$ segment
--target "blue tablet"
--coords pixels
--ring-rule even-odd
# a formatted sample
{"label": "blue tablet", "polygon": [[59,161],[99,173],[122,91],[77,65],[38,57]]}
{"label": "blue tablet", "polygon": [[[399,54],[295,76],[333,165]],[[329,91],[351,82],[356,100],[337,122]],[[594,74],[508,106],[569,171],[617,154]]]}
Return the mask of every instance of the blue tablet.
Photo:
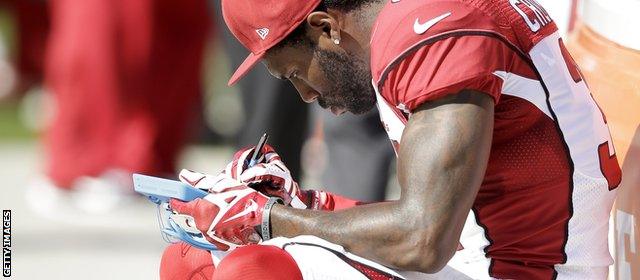
{"label": "blue tablet", "polygon": [[208,194],[208,193],[200,189],[191,186],[183,182],[138,174],[133,174],[134,191],[135,191],[148,197],[153,202],[157,204],[164,202],[167,202],[172,198],[184,201],[191,201],[197,198],[202,198]]}

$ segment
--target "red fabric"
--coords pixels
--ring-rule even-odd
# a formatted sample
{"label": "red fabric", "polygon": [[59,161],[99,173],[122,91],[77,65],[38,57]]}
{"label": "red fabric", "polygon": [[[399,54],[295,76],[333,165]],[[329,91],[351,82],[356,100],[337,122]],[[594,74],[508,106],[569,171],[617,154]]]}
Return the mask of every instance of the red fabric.
{"label": "red fabric", "polygon": [[495,110],[494,138],[485,177],[473,206],[479,221],[486,229],[491,245],[485,250],[488,257],[492,258],[491,276],[500,279],[551,279],[555,265],[565,262],[564,244],[566,236],[567,224],[572,214],[571,199],[571,166],[561,137],[557,132],[554,122],[532,104],[523,99],[504,94]]}
{"label": "red fabric", "polygon": [[249,71],[265,55],[266,51],[281,41],[304,21],[309,14],[322,2],[319,0],[301,1],[297,0],[272,0],[246,1],[222,0],[222,10],[225,22],[228,28],[240,43],[251,52],[247,58],[238,68],[232,76],[228,83],[229,85],[233,85]]}
{"label": "red fabric", "polygon": [[215,280],[227,280],[232,279],[241,280],[245,279],[278,280],[302,280],[302,274],[295,261],[289,253],[282,249],[274,246],[256,245],[248,245],[250,246],[241,247],[234,250],[222,260],[217,268],[213,278]]}
{"label": "red fabric", "polygon": [[[492,66],[506,61],[499,54],[510,55],[501,49],[504,47],[495,48],[490,41],[481,39],[463,39],[473,40],[468,51],[463,46],[456,46],[456,40],[447,38],[481,34],[502,40],[521,49],[524,53],[528,53],[534,44],[558,29],[552,21],[536,32],[532,32],[515,9],[507,1],[495,0],[454,0],[438,1],[430,0],[428,1],[409,1],[389,2],[380,13],[372,30],[371,51],[371,68],[374,81],[380,88],[385,81],[389,72],[410,54],[424,46],[429,46],[438,41],[445,40],[428,58],[437,60],[423,60],[432,68],[444,72],[439,75],[446,75],[448,70],[457,75],[471,68],[461,64],[466,64],[466,58],[476,65],[483,60]],[[449,13],[450,14],[436,22],[423,33],[418,34],[414,28],[418,24],[425,24],[430,20],[438,18]],[[458,48],[452,50],[453,58],[437,57],[435,53],[445,54],[449,51],[448,47]],[[467,74],[478,74],[487,68],[482,67]],[[525,8],[524,12],[529,16],[533,16],[533,11]],[[462,81],[453,79],[445,82],[455,82]],[[439,61],[448,64],[440,66]],[[385,98],[391,97],[382,93]],[[499,59],[494,62],[489,59]],[[465,43],[457,41],[461,45]]]}
{"label": "red fabric", "polygon": [[196,115],[201,88],[201,63],[209,19],[206,0],[187,1],[153,0],[130,1],[122,0],[91,0],[87,1],[53,0],[51,4],[52,16],[52,29],[46,67],[46,79],[57,105],[52,126],[46,137],[47,150],[49,154],[48,174],[60,186],[69,186],[77,177],[85,175],[98,175],[107,169],[118,168],[130,171],[154,174],[174,173],[176,156],[186,141],[190,123]]}
{"label": "red fabric", "polygon": [[[371,57],[372,74],[382,97],[393,113],[385,117],[396,117],[401,120],[402,130],[413,109],[421,104],[464,89],[473,89],[491,95],[496,103],[494,110],[494,128],[491,152],[484,180],[474,203],[473,208],[490,244],[485,250],[486,256],[492,259],[489,272],[492,277],[503,279],[552,279],[555,266],[566,261],[564,249],[569,219],[572,215],[571,194],[571,165],[568,152],[554,121],[529,100],[524,100],[533,88],[519,88],[514,83],[506,87],[513,92],[502,92],[504,83],[496,74],[507,74],[522,77],[511,81],[538,80],[537,76],[530,65],[527,55],[533,45],[557,29],[552,22],[533,32],[525,23],[521,15],[507,1],[487,0],[447,0],[443,1],[409,1],[389,2],[381,12],[372,34]],[[452,13],[432,25],[423,35],[415,32],[414,23],[423,23],[448,13]],[[533,17],[533,10],[519,6],[527,16]],[[389,126],[388,131],[397,132],[398,128]]]}
{"label": "red fabric", "polygon": [[16,17],[18,48],[17,66],[21,79],[26,86],[33,82],[42,82],[44,69],[44,59],[46,42],[49,31],[49,9],[46,1],[14,1],[9,2],[13,6]]}
{"label": "red fabric", "polygon": [[215,269],[210,252],[201,249],[195,248],[185,243],[179,243],[168,246],[164,251],[161,262],[159,274],[161,280],[208,280],[212,279]]}
{"label": "red fabric", "polygon": [[327,197],[327,202],[325,207],[323,207],[327,210],[334,211],[351,208],[362,204],[362,202],[335,194],[327,192],[326,191]]}
{"label": "red fabric", "polygon": [[493,38],[482,36],[464,36],[444,39],[423,47],[407,56],[390,71],[383,87],[383,96],[389,96],[389,102],[399,105],[410,112],[425,102],[434,100],[449,94],[454,94],[464,89],[473,89],[490,95],[497,104],[501,92],[503,80],[492,73],[496,71],[505,71],[508,67],[507,62],[512,60],[515,54],[505,45]]}
{"label": "red fabric", "polygon": [[388,273],[359,262],[348,258],[343,260],[348,264],[366,276],[370,280],[385,280],[400,279],[404,278],[397,278]]}

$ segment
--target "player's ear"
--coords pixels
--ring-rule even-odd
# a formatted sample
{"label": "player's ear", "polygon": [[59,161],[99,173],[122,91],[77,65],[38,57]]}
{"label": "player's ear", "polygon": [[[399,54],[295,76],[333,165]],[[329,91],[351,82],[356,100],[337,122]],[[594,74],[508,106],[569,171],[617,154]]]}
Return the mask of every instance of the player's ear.
{"label": "player's ear", "polygon": [[319,39],[325,39],[331,40],[336,45],[340,43],[340,32],[341,28],[338,19],[333,15],[327,12],[321,11],[316,11],[307,16],[307,22],[308,26],[311,30],[310,31],[315,33],[319,35]]}

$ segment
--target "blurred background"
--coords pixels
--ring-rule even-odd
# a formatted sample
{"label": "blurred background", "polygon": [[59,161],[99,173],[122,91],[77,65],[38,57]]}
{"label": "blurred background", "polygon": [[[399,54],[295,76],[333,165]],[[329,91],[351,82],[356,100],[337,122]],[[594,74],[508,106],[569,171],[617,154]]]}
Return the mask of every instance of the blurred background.
{"label": "blurred background", "polygon": [[[246,50],[232,38],[221,19],[219,1],[199,0],[182,1],[160,0],[0,0],[0,177],[2,181],[0,208],[13,210],[12,278],[20,279],[157,279],[160,259],[165,246],[158,229],[155,206],[132,193],[131,174],[135,172],[171,178],[183,167],[217,175],[237,148],[255,144],[262,133],[270,133],[270,141],[303,187],[322,188],[366,201],[398,198],[393,151],[375,112],[362,116],[334,117],[317,106],[304,104],[289,83],[271,78],[261,65],[235,87],[225,85],[231,72],[246,56]],[[584,73],[595,98],[606,113],[624,175],[617,206],[612,215],[611,243],[615,250],[617,263],[612,268],[611,279],[640,279],[640,19],[640,0],[546,0],[541,2],[555,19],[571,52]]]}

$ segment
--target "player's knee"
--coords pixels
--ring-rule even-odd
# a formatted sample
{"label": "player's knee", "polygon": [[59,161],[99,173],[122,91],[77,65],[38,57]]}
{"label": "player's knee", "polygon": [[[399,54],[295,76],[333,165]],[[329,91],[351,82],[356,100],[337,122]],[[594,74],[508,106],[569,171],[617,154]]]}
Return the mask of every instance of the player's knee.
{"label": "player's knee", "polygon": [[221,261],[217,268],[213,279],[218,280],[241,279],[286,280],[302,280],[302,275],[295,261],[288,252],[280,248],[274,246],[258,245],[248,245],[234,250]]}
{"label": "player's knee", "polygon": [[214,271],[214,266],[210,251],[202,250],[181,242],[182,243],[173,244],[167,247],[163,254],[160,267],[160,280],[207,280],[212,279]]}

